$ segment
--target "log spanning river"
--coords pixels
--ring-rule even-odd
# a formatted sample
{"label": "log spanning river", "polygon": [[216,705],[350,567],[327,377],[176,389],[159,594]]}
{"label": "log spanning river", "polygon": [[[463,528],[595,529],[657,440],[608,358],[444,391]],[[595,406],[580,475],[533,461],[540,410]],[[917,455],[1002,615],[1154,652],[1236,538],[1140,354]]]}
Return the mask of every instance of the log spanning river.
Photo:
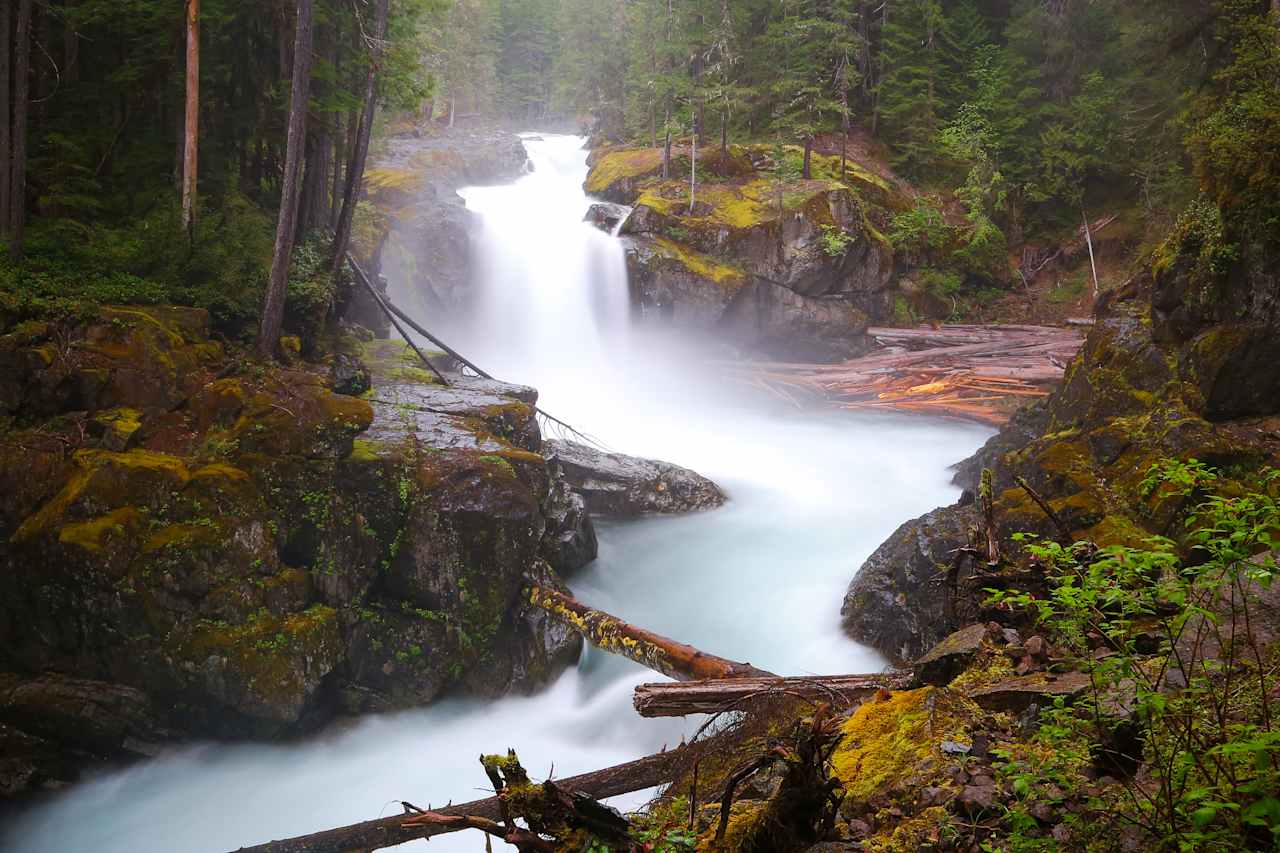
{"label": "log spanning river", "polygon": [[[870,672],[884,665],[875,653],[844,638],[838,623],[844,589],[863,559],[902,521],[955,499],[948,466],[972,453],[990,433],[982,427],[893,414],[799,414],[699,370],[705,342],[649,332],[628,317],[627,279],[619,241],[581,222],[589,203],[581,188],[587,170],[580,137],[530,137],[525,140],[535,171],[511,185],[465,190],[467,205],[483,217],[484,229],[475,246],[482,290],[472,323],[449,330],[464,352],[498,377],[539,387],[544,408],[616,451],[678,462],[714,479],[730,494],[729,504],[713,512],[600,526],[600,558],[570,581],[578,599],[709,652],[783,674]],[[536,696],[489,702],[454,698],[417,711],[361,719],[306,742],[288,745],[192,746],[86,782],[14,822],[0,849],[22,853],[221,853],[244,846],[400,812],[401,799],[424,807],[484,797],[486,780],[475,757],[513,747],[534,776],[568,776],[633,759],[678,742],[694,721],[640,719],[631,709],[631,688],[660,678],[634,664],[588,649],[578,666]],[[461,833],[432,840],[429,849],[479,851],[485,843],[477,834]],[[392,281],[393,298],[413,283]]]}

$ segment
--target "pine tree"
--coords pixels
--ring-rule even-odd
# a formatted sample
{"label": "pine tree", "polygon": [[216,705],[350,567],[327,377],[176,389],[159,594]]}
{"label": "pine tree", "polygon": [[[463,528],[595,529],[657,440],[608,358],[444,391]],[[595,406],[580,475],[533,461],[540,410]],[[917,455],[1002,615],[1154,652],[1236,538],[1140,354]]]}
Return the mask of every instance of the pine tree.
{"label": "pine tree", "polygon": [[885,137],[893,147],[896,164],[912,175],[920,175],[936,165],[938,156],[937,139],[945,118],[945,95],[948,59],[944,37],[945,20],[939,0],[897,0],[886,7],[881,60],[882,78],[877,88],[878,116]]}

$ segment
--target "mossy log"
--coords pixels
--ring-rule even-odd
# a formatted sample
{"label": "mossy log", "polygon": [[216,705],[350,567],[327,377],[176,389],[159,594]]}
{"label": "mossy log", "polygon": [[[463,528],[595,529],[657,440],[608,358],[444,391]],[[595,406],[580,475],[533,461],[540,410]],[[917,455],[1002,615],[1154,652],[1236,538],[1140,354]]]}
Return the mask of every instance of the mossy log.
{"label": "mossy log", "polygon": [[[344,853],[379,850],[417,840],[471,828],[472,824],[465,822],[439,822],[415,821],[415,812],[406,813],[240,849],[237,853]],[[712,738],[611,767],[560,780],[556,785],[562,790],[582,793],[597,800],[642,790],[667,783],[707,750],[716,748],[716,740]],[[430,810],[436,816],[458,816],[496,821],[502,820],[502,802],[495,797]]]}
{"label": "mossy log", "polygon": [[558,591],[538,586],[530,586],[526,592],[529,602],[561,620],[582,634],[589,642],[605,651],[624,656],[656,671],[681,681],[705,679],[776,678],[773,674],[754,667],[749,663],[739,663],[705,653],[695,648],[630,624],[612,615],[589,607]]}
{"label": "mossy log", "polygon": [[753,701],[781,695],[826,702],[833,707],[846,708],[855,706],[880,690],[902,690],[910,683],[912,676],[909,672],[893,671],[887,673],[854,675],[712,679],[674,683],[650,683],[638,685],[634,690],[633,704],[642,717],[684,716],[689,714],[714,713],[729,710],[749,710]]}

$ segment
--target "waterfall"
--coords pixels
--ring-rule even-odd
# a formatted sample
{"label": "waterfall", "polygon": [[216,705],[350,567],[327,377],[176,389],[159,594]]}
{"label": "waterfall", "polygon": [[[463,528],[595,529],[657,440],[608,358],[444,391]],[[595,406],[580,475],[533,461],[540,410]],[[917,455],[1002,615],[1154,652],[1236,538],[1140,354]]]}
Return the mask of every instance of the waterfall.
{"label": "waterfall", "polygon": [[[535,170],[512,185],[465,190],[466,201],[484,220],[475,247],[479,273],[471,323],[448,331],[465,353],[496,376],[540,388],[543,406],[619,451],[677,461],[713,478],[729,492],[730,503],[715,512],[600,525],[601,557],[570,581],[577,597],[641,625],[715,653],[783,674],[867,672],[884,664],[877,654],[846,639],[838,627],[841,595],[859,564],[903,521],[956,498],[947,466],[976,450],[991,432],[980,427],[891,414],[801,413],[727,384],[708,363],[714,341],[687,340],[629,328],[626,272],[619,242],[581,222],[589,202],[580,188],[587,170],[581,138],[548,136],[526,140]],[[364,717],[302,744],[187,747],[82,784],[17,820],[0,848],[17,853],[93,850],[97,853],[213,853],[398,812],[401,798],[423,806],[480,797],[486,782],[475,756],[514,747],[534,777],[567,776],[630,760],[677,742],[695,726],[695,720],[641,720],[630,707],[633,685],[660,678],[633,663],[588,649],[580,663],[540,694],[488,702],[460,697],[404,713]],[[484,840],[463,832],[412,849],[476,852]],[[393,297],[414,281],[392,280]]]}

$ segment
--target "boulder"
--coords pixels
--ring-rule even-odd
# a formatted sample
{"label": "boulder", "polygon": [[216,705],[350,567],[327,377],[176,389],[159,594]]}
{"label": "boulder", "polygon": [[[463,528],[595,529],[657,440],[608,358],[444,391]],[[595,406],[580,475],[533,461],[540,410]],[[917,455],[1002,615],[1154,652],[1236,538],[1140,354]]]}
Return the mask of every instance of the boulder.
{"label": "boulder", "polygon": [[913,667],[917,680],[924,684],[944,686],[963,671],[967,666],[981,651],[988,634],[987,625],[973,624],[954,632],[913,662]]}
{"label": "boulder", "polygon": [[850,584],[841,609],[843,627],[847,634],[900,662],[912,660],[943,640],[949,632],[945,610],[942,577],[953,561],[955,549],[967,545],[969,528],[978,521],[972,508],[957,505],[940,509],[903,524],[864,563]]}
{"label": "boulder", "polygon": [[606,202],[595,202],[590,207],[584,218],[584,221],[605,232],[611,234],[616,230],[617,226],[625,220],[632,210],[628,206]]}
{"label": "boulder", "polygon": [[583,499],[589,513],[612,518],[627,518],[656,513],[678,513],[714,508],[723,504],[727,497],[714,483],[690,470],[664,462],[605,452],[579,443],[559,440],[547,440],[545,444],[546,452],[556,460],[569,484]]}

